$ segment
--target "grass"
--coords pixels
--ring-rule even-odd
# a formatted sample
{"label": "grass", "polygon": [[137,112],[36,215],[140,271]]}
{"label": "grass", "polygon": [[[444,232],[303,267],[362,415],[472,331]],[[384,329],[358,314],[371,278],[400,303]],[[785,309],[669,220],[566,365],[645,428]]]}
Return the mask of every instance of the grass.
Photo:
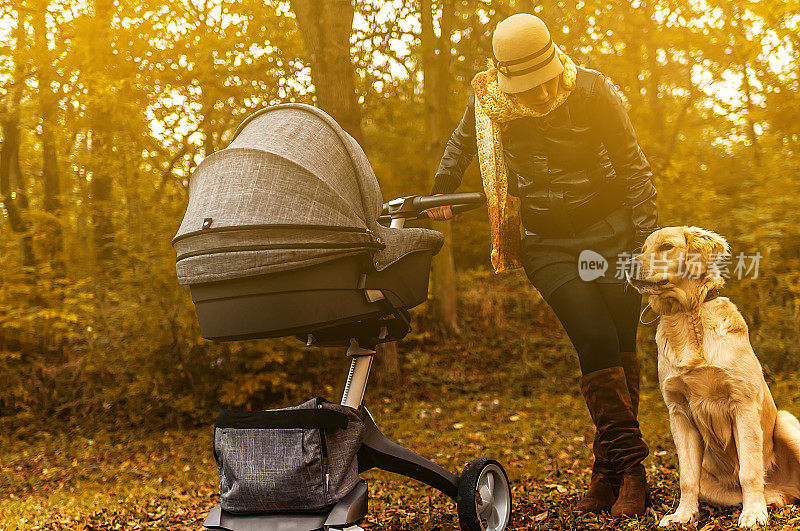
{"label": "grass", "polygon": [[[644,382],[640,420],[651,454],[645,462],[654,496],[654,510],[639,519],[614,520],[606,516],[577,516],[572,509],[589,481],[593,427],[577,387],[577,365],[570,346],[552,314],[518,276],[499,280],[489,277],[468,283],[481,287],[463,294],[463,333],[459,338],[437,339],[425,331],[412,334],[402,345],[404,363],[401,374],[367,390],[366,402],[385,435],[455,471],[476,457],[492,457],[504,464],[512,484],[514,509],[511,529],[571,530],[576,529],[656,529],[658,519],[675,508],[679,494],[675,452],[669,433],[666,410],[655,384],[655,368],[652,358],[652,328],[643,328],[640,337],[644,358]],[[93,425],[89,419],[84,425],[46,429],[35,429],[0,437],[0,529],[199,529],[206,512],[218,502],[218,477],[211,450],[212,422],[201,428],[157,430],[148,427],[120,430]],[[368,529],[407,530],[458,529],[454,502],[425,485],[376,470],[363,474],[370,487],[370,513],[362,526]],[[736,529],[739,507],[717,509],[703,504],[699,524],[685,528],[701,531]],[[777,378],[769,382],[778,407],[794,407],[800,397],[794,378]],[[771,511],[769,530],[786,531],[800,527],[800,506]],[[335,399],[341,386],[327,397]]]}

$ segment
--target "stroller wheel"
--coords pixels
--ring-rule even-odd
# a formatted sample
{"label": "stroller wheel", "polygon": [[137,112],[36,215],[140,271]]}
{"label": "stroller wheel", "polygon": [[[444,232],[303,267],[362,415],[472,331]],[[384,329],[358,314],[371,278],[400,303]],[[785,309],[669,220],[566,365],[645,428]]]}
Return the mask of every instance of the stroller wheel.
{"label": "stroller wheel", "polygon": [[502,531],[506,529],[510,519],[512,503],[510,487],[506,473],[502,466],[497,461],[487,458],[478,458],[466,465],[459,478],[458,487],[457,508],[460,527],[462,531]]}

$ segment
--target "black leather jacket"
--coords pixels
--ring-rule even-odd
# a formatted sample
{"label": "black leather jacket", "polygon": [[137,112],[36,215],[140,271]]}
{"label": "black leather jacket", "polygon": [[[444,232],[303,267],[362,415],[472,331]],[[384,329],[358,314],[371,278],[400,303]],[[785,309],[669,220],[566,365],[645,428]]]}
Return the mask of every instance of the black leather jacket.
{"label": "black leather jacket", "polygon": [[[535,234],[544,219],[569,219],[570,211],[587,203],[606,187],[618,188],[620,204],[631,208],[637,246],[657,227],[656,190],[652,183],[651,167],[640,148],[632,125],[618,92],[601,72],[577,66],[576,87],[564,103],[547,115],[550,125],[540,130],[542,118],[526,117],[510,121],[502,130],[504,153],[509,173],[509,193],[521,199],[521,220],[527,230]],[[460,185],[463,173],[477,152],[473,93],[470,97],[463,117],[448,142],[435,177],[432,193],[452,193]]]}

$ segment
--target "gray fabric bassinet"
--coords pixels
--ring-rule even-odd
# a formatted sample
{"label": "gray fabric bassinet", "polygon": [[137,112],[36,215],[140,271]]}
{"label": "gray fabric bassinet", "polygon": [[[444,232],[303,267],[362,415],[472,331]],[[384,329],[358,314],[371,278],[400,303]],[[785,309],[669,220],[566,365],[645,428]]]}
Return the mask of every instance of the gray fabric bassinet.
{"label": "gray fabric bassinet", "polygon": [[206,157],[193,173],[189,187],[189,204],[182,223],[173,241],[177,256],[177,275],[181,284],[205,283],[297,269],[360,253],[370,253],[375,269],[380,272],[412,252],[440,249],[443,236],[435,231],[419,228],[390,229],[377,223],[383,201],[377,180],[361,147],[329,116],[317,108],[303,104],[284,104],[266,108],[253,114],[241,124],[229,146]]}

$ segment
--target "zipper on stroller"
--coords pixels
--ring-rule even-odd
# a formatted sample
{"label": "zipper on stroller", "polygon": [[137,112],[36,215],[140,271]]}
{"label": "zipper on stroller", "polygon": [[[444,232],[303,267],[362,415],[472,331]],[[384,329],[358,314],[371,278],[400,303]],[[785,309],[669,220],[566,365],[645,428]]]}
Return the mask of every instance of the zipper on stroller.
{"label": "zipper on stroller", "polygon": [[[330,476],[328,470],[328,452],[325,429],[324,427],[320,427],[319,429],[322,458],[322,470],[324,477],[324,487],[326,500],[328,497]],[[317,409],[323,409],[322,404],[318,404]]]}

